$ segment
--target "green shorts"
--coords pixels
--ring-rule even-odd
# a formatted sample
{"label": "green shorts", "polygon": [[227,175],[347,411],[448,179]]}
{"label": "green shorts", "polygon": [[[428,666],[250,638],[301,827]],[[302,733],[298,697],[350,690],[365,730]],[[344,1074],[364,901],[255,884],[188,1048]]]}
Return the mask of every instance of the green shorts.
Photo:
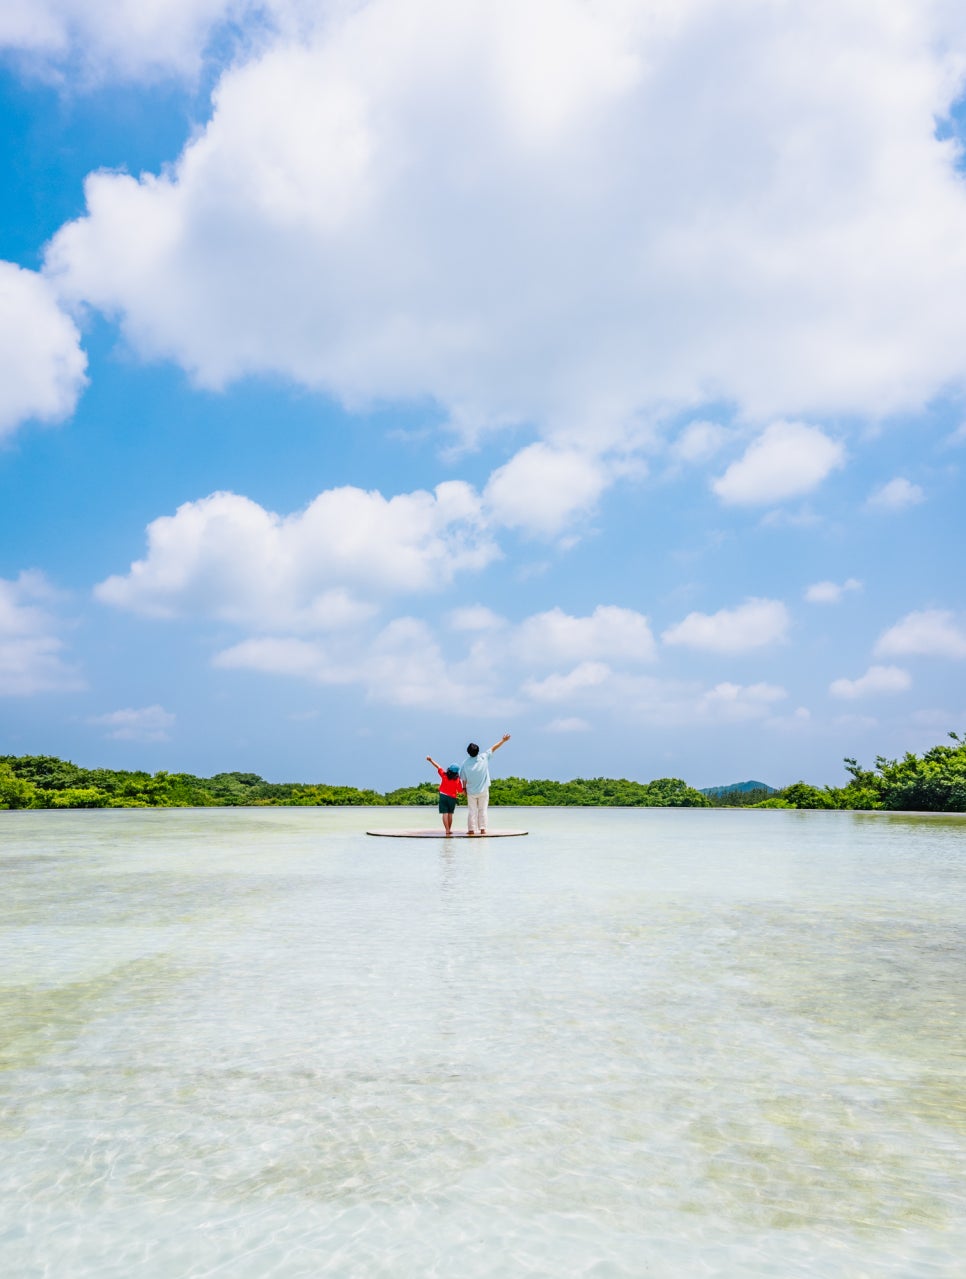
{"label": "green shorts", "polygon": [[457,804],[457,798],[454,796],[450,796],[440,793],[439,796],[439,812],[442,814],[454,814]]}

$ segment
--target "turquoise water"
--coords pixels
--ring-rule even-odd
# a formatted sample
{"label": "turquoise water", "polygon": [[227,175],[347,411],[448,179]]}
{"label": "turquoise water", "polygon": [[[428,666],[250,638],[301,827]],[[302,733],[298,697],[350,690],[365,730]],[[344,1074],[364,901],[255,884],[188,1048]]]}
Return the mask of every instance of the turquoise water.
{"label": "turquoise water", "polygon": [[609,1276],[870,1279],[962,1276],[966,1244],[966,820],[878,814],[629,810],[505,810],[491,824],[529,827],[528,839],[454,843],[366,839],[366,826],[424,825],[436,815],[405,810],[259,810],[0,813],[0,1275],[62,1279],[294,1279],[313,1276]]}

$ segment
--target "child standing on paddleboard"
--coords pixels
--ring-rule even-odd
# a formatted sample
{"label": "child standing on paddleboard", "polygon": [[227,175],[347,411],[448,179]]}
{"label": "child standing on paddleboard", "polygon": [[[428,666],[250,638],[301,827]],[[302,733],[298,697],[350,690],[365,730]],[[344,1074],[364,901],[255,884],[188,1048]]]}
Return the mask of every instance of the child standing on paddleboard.
{"label": "child standing on paddleboard", "polygon": [[427,756],[427,762],[437,769],[440,777],[439,796],[439,811],[441,815],[444,830],[447,837],[452,835],[452,824],[458,796],[463,792],[464,788],[460,775],[460,769],[458,765],[452,764],[445,769],[431,757]]}

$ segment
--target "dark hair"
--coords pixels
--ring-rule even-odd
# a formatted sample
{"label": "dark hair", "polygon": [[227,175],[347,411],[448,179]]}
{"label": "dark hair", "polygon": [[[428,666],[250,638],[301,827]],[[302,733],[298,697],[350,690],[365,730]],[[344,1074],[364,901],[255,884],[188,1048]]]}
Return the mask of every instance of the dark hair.
{"label": "dark hair", "polygon": [[471,757],[477,757],[480,747],[475,743],[471,743],[467,747],[467,754]]}

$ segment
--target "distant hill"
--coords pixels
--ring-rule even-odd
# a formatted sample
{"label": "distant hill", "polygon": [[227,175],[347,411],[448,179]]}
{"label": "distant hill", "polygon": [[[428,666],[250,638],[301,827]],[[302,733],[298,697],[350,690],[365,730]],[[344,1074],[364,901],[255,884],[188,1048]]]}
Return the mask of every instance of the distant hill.
{"label": "distant hill", "polygon": [[776,793],[777,788],[772,787],[761,781],[750,780],[742,782],[707,788],[700,788],[700,793],[709,796],[719,796],[734,793],[744,793],[752,791],[764,791],[770,794]]}

